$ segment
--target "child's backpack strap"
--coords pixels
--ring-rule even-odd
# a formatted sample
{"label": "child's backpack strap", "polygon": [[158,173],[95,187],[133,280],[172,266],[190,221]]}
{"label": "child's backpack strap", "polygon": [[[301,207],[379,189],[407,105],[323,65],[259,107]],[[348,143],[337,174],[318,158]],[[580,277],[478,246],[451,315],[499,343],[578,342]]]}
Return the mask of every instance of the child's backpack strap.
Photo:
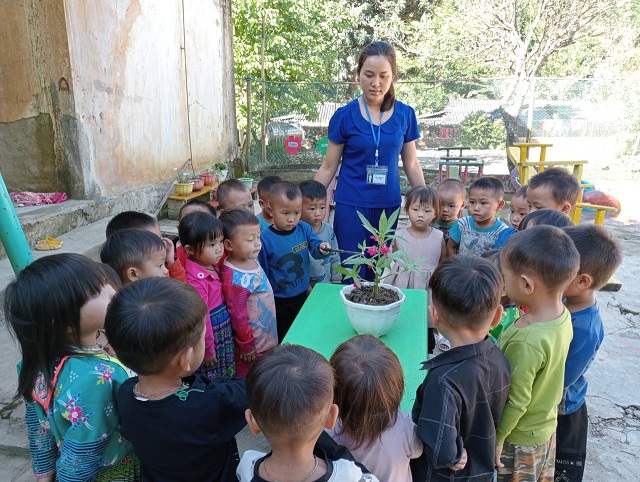
{"label": "child's backpack strap", "polygon": [[47,411],[54,393],[58,377],[63,365],[70,356],[64,356],[55,363],[54,375],[50,385],[47,384],[43,373],[40,373],[36,379],[32,395],[34,401],[38,403]]}

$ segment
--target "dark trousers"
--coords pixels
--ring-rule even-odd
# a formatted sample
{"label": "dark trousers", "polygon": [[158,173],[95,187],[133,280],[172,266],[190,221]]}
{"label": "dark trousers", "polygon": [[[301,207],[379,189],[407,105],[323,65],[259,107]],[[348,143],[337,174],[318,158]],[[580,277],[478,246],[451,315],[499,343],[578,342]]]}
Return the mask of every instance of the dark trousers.
{"label": "dark trousers", "polygon": [[588,417],[586,401],[577,411],[567,415],[559,415],[556,436],[556,445],[555,482],[581,482],[583,479],[584,468],[586,459],[586,454],[588,430]]}
{"label": "dark trousers", "polygon": [[299,295],[289,298],[283,298],[275,297],[276,318],[278,334],[278,342],[281,343],[286,335],[302,307],[309,294],[305,291]]}

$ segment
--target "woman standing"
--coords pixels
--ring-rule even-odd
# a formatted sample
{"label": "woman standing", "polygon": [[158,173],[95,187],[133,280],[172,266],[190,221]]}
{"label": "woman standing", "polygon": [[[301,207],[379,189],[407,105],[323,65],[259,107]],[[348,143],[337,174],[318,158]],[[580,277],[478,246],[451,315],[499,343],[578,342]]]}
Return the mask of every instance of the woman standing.
{"label": "woman standing", "polygon": [[[341,162],[340,176],[335,196],[334,228],[340,249],[359,252],[358,245],[370,236],[360,221],[357,212],[361,213],[376,227],[383,210],[388,216],[401,206],[398,161],[400,156],[410,185],[414,187],[425,185],[423,173],[418,162],[415,142],[420,136],[414,109],[396,100],[393,83],[397,75],[395,51],[387,42],[377,41],[370,44],[361,52],[358,62],[357,75],[362,91],[362,95],[336,111],[330,120],[328,132],[329,143],[326,157],[315,178],[327,187],[332,181]],[[373,280],[374,272],[363,268],[362,277]]]}

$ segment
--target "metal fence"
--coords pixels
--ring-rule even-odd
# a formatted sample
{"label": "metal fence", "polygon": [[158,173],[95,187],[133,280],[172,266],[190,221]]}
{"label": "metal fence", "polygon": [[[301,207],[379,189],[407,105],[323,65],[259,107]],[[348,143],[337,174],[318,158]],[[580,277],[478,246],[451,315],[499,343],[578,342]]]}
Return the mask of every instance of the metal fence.
{"label": "metal fence", "polygon": [[[640,79],[599,80],[595,79],[539,78],[518,82],[509,78],[490,79],[396,82],[396,97],[416,109],[422,137],[418,142],[419,157],[425,150],[464,143],[476,149],[505,147],[508,130],[512,133],[510,140],[527,140],[554,143],[554,151],[559,158],[598,160],[602,162],[623,156],[636,156],[640,151]],[[263,170],[277,166],[319,167],[324,157],[328,124],[336,109],[360,95],[358,83],[275,83],[247,79],[245,94],[238,103],[240,115],[239,124],[243,137],[243,154],[247,171]],[[505,108],[517,112],[507,124],[505,130]]]}

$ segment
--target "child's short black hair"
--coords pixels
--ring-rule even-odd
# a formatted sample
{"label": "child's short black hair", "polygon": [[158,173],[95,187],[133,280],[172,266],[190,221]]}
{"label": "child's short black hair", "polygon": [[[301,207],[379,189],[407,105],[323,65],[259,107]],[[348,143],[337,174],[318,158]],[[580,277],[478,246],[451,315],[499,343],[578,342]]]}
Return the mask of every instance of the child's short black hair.
{"label": "child's short black hair", "polygon": [[127,277],[126,272],[128,268],[133,267],[139,268],[151,254],[163,250],[167,250],[163,240],[156,235],[143,229],[130,228],[116,231],[108,237],[101,250],[100,255],[101,262],[109,265],[114,269],[123,282],[127,282]]}
{"label": "child's short black hair", "polygon": [[293,200],[303,197],[300,188],[295,184],[288,181],[280,181],[272,186],[268,194],[273,197],[284,197],[289,200]]}
{"label": "child's short black hair", "polygon": [[106,236],[107,238],[116,231],[133,228],[142,229],[151,228],[157,226],[158,222],[156,218],[150,214],[134,211],[125,211],[114,216],[107,225],[106,230]]}
{"label": "child's short black hair", "polygon": [[459,180],[450,178],[451,179],[446,179],[439,184],[437,191],[440,192],[452,193],[456,195],[461,195],[466,198],[466,188],[464,184]]}
{"label": "child's short black hair", "polygon": [[580,260],[580,256],[571,238],[562,230],[556,227],[542,225],[540,226],[533,226],[515,233],[507,240],[501,251],[501,263],[503,269],[507,267],[516,274],[530,274],[541,280],[548,290],[552,292],[562,292],[575,277],[578,271]]}
{"label": "child's short black hair", "polygon": [[559,204],[568,203],[574,208],[580,193],[580,186],[576,178],[569,172],[562,168],[557,167],[547,169],[533,176],[529,183],[529,189],[534,189],[546,186],[550,188],[554,201]]}
{"label": "child's short black hair", "polygon": [[273,175],[271,176],[267,176],[258,182],[257,187],[258,197],[262,198],[266,195],[268,195],[270,190],[273,185],[283,180],[278,176]]}
{"label": "child's short black hair", "polygon": [[247,225],[259,225],[260,223],[256,215],[243,208],[233,207],[234,208],[225,209],[221,214],[219,218],[223,225],[224,231],[224,238],[227,239],[231,238],[235,233],[237,227]]}
{"label": "child's short black hair", "polygon": [[250,192],[250,190],[243,182],[236,179],[229,179],[224,181],[218,186],[217,191],[217,197],[220,208],[224,210],[227,205],[228,197],[231,192]]}
{"label": "child's short black hair", "polygon": [[496,199],[502,200],[504,193],[504,187],[502,182],[498,179],[494,177],[488,176],[484,176],[475,180],[471,185],[469,189],[469,192],[474,189],[490,191]]}
{"label": "child's short black hair", "polygon": [[122,281],[117,272],[108,264],[101,262],[99,266],[105,278],[106,283],[110,285],[116,292],[120,290],[123,286]]}
{"label": "child's short black hair", "polygon": [[327,195],[327,191],[323,184],[315,180],[305,180],[299,184],[300,190],[303,197],[313,201],[314,200],[322,200],[326,199]]}
{"label": "child's short black hair", "polygon": [[563,228],[575,225],[574,224],[570,217],[566,214],[562,212],[550,209],[542,209],[540,210],[534,211],[526,215],[521,221],[519,226],[519,230],[523,230],[527,228],[527,226],[531,227],[541,225],[545,225]]}
{"label": "child's short black hair", "polygon": [[525,186],[521,186],[513,193],[512,198],[524,198],[526,201],[526,196],[528,188],[528,185],[523,185]]}
{"label": "child's short black hair", "polygon": [[438,218],[440,209],[440,203],[439,203],[437,191],[431,187],[427,186],[417,186],[408,191],[405,197],[405,212],[408,212],[408,208],[417,201],[421,205],[428,205],[432,207],[434,211],[434,218]]}
{"label": "child's short black hair", "polygon": [[611,232],[604,227],[592,224],[582,224],[584,225],[570,226],[563,229],[573,241],[580,256],[580,264],[579,273],[584,273],[590,275],[593,279],[593,284],[591,288],[597,290],[603,287],[615,272],[621,263],[622,257],[620,246],[613,238]]}
{"label": "child's short black hair", "polygon": [[499,305],[503,289],[503,279],[501,273],[488,261],[479,257],[470,255],[457,255],[442,262],[434,271],[429,281],[429,287],[432,291],[432,300],[441,317],[454,327],[477,329],[488,327]]}
{"label": "child's short black hair", "polygon": [[213,215],[203,212],[196,211],[188,214],[182,219],[178,227],[180,242],[183,247],[190,246],[192,247],[196,255],[200,254],[205,244],[214,241],[216,238],[224,236],[224,229],[220,220]]}
{"label": "child's short black hair", "polygon": [[215,207],[199,199],[195,198],[188,201],[181,206],[178,213],[178,220],[182,219],[182,214],[185,209],[195,207],[204,212],[210,213],[214,216],[218,216]]}
{"label": "child's short black hair", "polygon": [[308,348],[297,345],[283,344],[274,347],[257,360],[248,372],[246,379],[246,388],[249,407],[260,428],[267,438],[287,436],[294,440],[308,437],[311,431],[318,430],[319,434],[333,402],[334,380],[334,373],[328,361],[320,354]]}
{"label": "child's short black hair", "polygon": [[203,333],[207,307],[200,295],[189,284],[166,277],[153,277],[143,279],[124,288],[112,299],[107,311],[105,323],[106,336],[121,362],[126,366],[141,375],[151,375],[161,373],[173,357],[182,350],[196,345]]}

